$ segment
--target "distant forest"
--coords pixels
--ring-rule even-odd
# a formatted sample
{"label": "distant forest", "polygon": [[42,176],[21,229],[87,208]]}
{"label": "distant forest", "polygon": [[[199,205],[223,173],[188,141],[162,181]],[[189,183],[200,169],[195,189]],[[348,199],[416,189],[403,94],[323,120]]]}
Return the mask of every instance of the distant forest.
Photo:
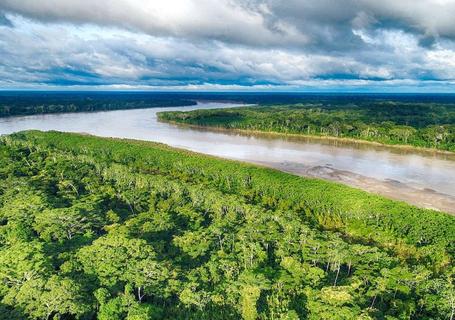
{"label": "distant forest", "polygon": [[338,101],[317,101],[297,104],[247,107],[226,109],[198,110],[187,112],[163,112],[158,115],[161,120],[194,125],[220,128],[282,133],[356,139],[391,144],[409,145],[417,147],[436,148],[442,150],[455,151],[455,103],[417,102],[386,100],[362,100],[349,102]]}
{"label": "distant forest", "polygon": [[111,110],[164,107],[196,105],[196,101],[177,97],[145,94],[134,93],[136,94],[106,94],[94,93],[90,94],[72,93],[13,93],[0,93],[0,117],[40,114],[74,112],[106,111]]}
{"label": "distant forest", "polygon": [[75,92],[71,91],[61,92],[57,91],[51,92],[29,91],[0,91],[0,117],[51,113],[101,111],[124,109],[194,105],[199,101],[211,101],[256,104],[267,106],[279,104],[318,103],[326,105],[336,105],[357,104],[362,105],[387,101],[395,101],[401,103],[415,103],[450,104],[455,105],[455,95],[443,94],[353,94],[269,93],[254,92],[250,93],[222,92],[103,92]]}

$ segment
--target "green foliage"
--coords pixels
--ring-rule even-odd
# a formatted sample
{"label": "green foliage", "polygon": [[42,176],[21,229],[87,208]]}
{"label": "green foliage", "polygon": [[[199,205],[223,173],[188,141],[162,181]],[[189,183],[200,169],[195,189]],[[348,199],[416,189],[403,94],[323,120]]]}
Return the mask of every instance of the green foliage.
{"label": "green foliage", "polygon": [[360,101],[355,104],[345,104],[331,101],[323,103],[308,103],[304,104],[224,109],[198,110],[187,112],[163,112],[158,114],[161,120],[194,125],[231,129],[317,136],[328,136],[340,138],[349,138],[391,144],[410,145],[418,147],[436,148],[442,150],[455,151],[455,105],[451,104],[419,103],[408,103],[392,101]]}
{"label": "green foliage", "polygon": [[163,145],[136,141],[125,141],[51,132],[26,132],[0,138],[0,318],[19,319],[293,319],[449,319],[455,310],[454,269],[455,218],[446,214],[417,208],[334,183],[302,178],[276,171],[172,149]]}
{"label": "green foliage", "polygon": [[257,287],[253,286],[246,286],[240,290],[241,300],[240,299],[241,308],[241,312],[243,320],[253,320],[257,319],[258,315],[257,310],[257,300],[259,299],[261,290]]}
{"label": "green foliage", "polygon": [[64,315],[71,315],[76,318],[80,318],[89,311],[90,306],[86,304],[84,295],[80,286],[74,280],[62,278],[53,274],[49,279],[36,279],[25,282],[15,295],[13,301],[9,301],[9,296],[5,296],[5,302],[10,303],[21,309],[32,318],[43,319],[51,319],[51,315],[54,319],[58,319]]}

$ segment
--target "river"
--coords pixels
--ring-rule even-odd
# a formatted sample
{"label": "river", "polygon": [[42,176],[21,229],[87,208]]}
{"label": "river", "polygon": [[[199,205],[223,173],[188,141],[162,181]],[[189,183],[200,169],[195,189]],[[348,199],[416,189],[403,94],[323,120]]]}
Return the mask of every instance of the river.
{"label": "river", "polygon": [[428,152],[409,151],[405,149],[317,139],[242,134],[190,128],[158,122],[156,112],[170,110],[185,110],[232,107],[234,104],[207,102],[200,102],[197,106],[109,111],[105,112],[56,114],[0,118],[0,135],[31,129],[87,133],[99,136],[136,139],[160,142],[176,147],[221,157],[254,163],[299,175],[326,179],[343,183],[391,198],[408,202],[418,206],[455,213],[455,156]]}

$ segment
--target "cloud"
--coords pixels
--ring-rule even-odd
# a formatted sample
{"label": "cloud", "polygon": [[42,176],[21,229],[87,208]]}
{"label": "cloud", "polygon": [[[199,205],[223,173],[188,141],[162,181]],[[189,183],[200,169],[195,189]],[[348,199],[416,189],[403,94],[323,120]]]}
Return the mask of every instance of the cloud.
{"label": "cloud", "polygon": [[351,26],[364,28],[373,25],[391,25],[400,26],[427,36],[455,37],[455,24],[453,20],[455,13],[455,2],[450,0],[385,0],[381,1],[371,0],[347,0],[343,1],[323,0],[289,0],[285,1],[265,0],[178,0],[155,1],[133,0],[67,0],[63,1],[47,0],[0,0],[0,9],[19,14],[43,21],[59,21],[77,23],[88,23],[139,30],[154,36],[170,36],[197,39],[216,39],[222,41],[254,45],[304,45],[310,42],[319,43],[328,43],[332,40],[337,40],[338,45],[355,44],[356,39],[351,32]]}
{"label": "cloud", "polygon": [[11,22],[5,15],[5,14],[0,11],[0,27],[2,26],[11,27],[13,26]]}
{"label": "cloud", "polygon": [[294,88],[317,82],[323,87],[328,83],[334,86],[375,86],[382,82],[386,88],[397,81],[408,81],[406,85],[424,83],[434,88],[437,81],[444,88],[452,87],[455,76],[455,23],[451,21],[455,15],[455,2],[442,0],[398,1],[348,0],[344,1],[322,0],[317,1],[303,0],[177,0],[155,1],[133,0],[64,0],[0,0],[0,77],[3,86],[29,85],[68,86],[167,88],[218,88]]}
{"label": "cloud", "polygon": [[304,43],[306,38],[300,34],[295,34],[284,25],[273,30],[265,25],[264,17],[256,10],[249,10],[240,3],[233,1],[196,0],[168,0],[164,1],[122,0],[101,0],[97,1],[81,0],[68,0],[62,1],[46,0],[42,1],[28,0],[0,0],[0,9],[33,18],[42,21],[59,21],[77,23],[88,23],[106,26],[114,26],[143,32],[156,36],[170,36],[197,39],[215,39],[223,41],[256,45],[269,44],[279,45],[287,42]]}
{"label": "cloud", "polygon": [[224,82],[229,81],[252,85],[258,82],[280,83],[292,80],[307,79],[327,74],[369,77],[390,77],[389,72],[382,68],[373,68],[367,64],[348,57],[339,58],[334,56],[272,48],[254,48],[242,46],[234,46],[220,42],[194,42],[172,38],[154,37],[127,31],[87,26],[75,29],[71,26],[42,24],[16,17],[12,19],[17,27],[12,30],[0,30],[0,37],[4,42],[14,44],[0,49],[0,55],[4,58],[2,63],[5,70],[11,70],[11,76],[20,72],[21,76],[30,74],[33,81],[40,75],[58,78],[66,74],[69,80],[86,79],[91,82],[98,78],[104,80],[151,82],[185,82],[194,83],[207,81],[216,82]]}
{"label": "cloud", "polygon": [[383,21],[395,21],[403,27],[420,32],[421,34],[428,35],[455,38],[455,25],[454,21],[455,11],[455,2],[451,0],[399,0],[401,1],[387,0],[378,1],[370,0],[364,0],[362,1],[369,10],[374,13],[377,18]]}

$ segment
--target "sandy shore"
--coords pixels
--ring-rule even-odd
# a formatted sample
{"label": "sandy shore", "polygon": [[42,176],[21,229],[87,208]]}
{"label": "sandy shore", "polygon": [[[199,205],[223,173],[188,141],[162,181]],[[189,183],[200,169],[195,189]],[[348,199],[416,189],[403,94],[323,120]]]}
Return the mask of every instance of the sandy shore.
{"label": "sandy shore", "polygon": [[406,202],[419,207],[446,212],[455,215],[455,197],[428,189],[418,189],[414,188],[395,180],[380,180],[364,176],[347,171],[335,169],[329,165],[313,166],[305,166],[298,163],[286,162],[274,163],[263,161],[256,161],[257,164],[301,176],[324,179],[341,183],[373,193],[392,199]]}
{"label": "sandy shore", "polygon": [[[455,197],[429,189],[419,189],[394,180],[381,180],[365,176],[348,171],[336,169],[329,165],[322,165],[312,166],[291,162],[277,162],[254,160],[249,160],[245,162],[253,163],[305,177],[318,178],[341,183],[392,199],[402,201],[424,208],[447,212],[455,215]],[[178,123],[171,123],[183,127],[189,127],[195,130],[220,132],[237,135],[290,140],[297,142],[317,141],[319,143],[341,146],[343,145],[363,149],[373,148],[376,149],[386,149],[392,152],[402,154],[411,154],[434,155],[450,160],[455,160],[455,153],[446,151],[408,146],[392,145],[386,145],[374,142],[360,140],[331,137],[306,136],[302,135],[277,133],[270,133],[258,131],[240,130],[231,130],[223,128],[190,125]]]}

